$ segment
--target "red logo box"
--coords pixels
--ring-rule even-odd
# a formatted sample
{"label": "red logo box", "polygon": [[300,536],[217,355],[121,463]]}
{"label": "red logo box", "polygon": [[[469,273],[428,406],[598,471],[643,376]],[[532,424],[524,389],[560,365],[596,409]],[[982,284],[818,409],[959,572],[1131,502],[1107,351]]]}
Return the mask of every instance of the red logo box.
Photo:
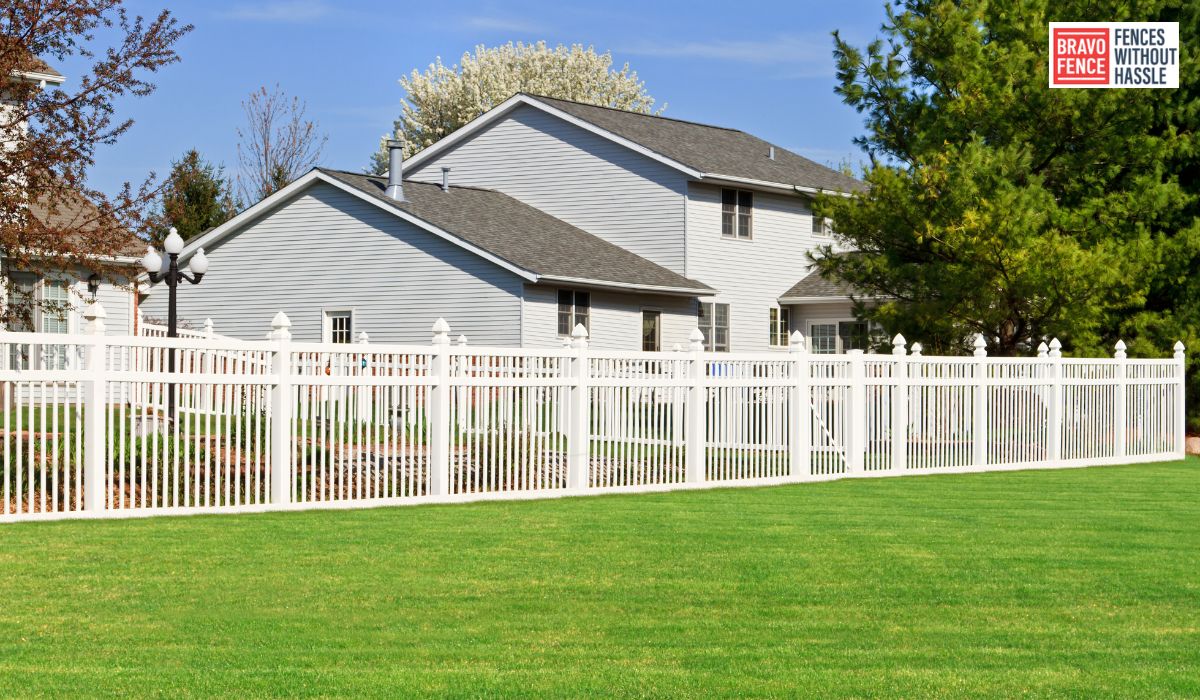
{"label": "red logo box", "polygon": [[1108,28],[1097,28],[1077,27],[1063,28],[1055,27],[1052,32],[1051,42],[1052,58],[1052,85],[1102,85],[1110,82],[1110,37]]}

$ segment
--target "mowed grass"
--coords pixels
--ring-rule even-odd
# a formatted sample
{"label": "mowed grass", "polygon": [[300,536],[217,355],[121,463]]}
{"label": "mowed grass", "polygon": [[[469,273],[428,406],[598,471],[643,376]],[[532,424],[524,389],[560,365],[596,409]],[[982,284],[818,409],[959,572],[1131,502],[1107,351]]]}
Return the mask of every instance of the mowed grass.
{"label": "mowed grass", "polygon": [[531,696],[1184,697],[1200,695],[1200,460],[1168,464],[1052,471],[858,480],[780,487],[467,505],[98,522],[28,523],[0,527],[0,696]]}

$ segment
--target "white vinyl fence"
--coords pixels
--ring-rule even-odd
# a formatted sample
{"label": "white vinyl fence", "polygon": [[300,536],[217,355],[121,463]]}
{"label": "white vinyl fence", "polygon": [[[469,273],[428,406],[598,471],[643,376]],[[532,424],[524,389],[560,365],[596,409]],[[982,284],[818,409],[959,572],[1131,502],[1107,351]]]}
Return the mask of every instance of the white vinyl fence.
{"label": "white vinyl fence", "polygon": [[339,507],[785,483],[851,477],[1065,467],[1178,459],[1184,450],[1184,354],[1178,343],[1173,359],[1127,359],[1121,343],[1113,359],[1063,358],[1056,340],[1035,358],[988,358],[980,339],[974,357],[925,357],[898,337],[891,355],[810,355],[797,332],[787,353],[706,353],[697,330],[687,352],[604,352],[591,350],[581,327],[571,347],[551,349],[476,348],[450,342],[449,327],[439,319],[429,346],[354,344],[293,343],[286,316],[277,314],[269,340],[243,341],[219,337],[105,337],[103,308],[94,303],[85,335],[0,333],[0,432],[3,442],[0,520]]}

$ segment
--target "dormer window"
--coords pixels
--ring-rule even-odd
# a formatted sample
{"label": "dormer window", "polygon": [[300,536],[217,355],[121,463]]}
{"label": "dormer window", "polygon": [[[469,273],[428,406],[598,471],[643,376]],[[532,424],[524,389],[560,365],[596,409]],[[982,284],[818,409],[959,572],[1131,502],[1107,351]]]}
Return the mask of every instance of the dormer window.
{"label": "dormer window", "polygon": [[722,236],[728,238],[750,240],[751,236],[753,200],[753,195],[750,191],[731,189],[722,189]]}

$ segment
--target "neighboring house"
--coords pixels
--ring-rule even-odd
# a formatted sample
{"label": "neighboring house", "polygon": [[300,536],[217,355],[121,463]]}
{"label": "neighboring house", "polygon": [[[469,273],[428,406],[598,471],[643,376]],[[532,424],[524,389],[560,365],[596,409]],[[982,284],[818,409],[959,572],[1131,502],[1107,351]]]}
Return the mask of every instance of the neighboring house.
{"label": "neighboring house", "polygon": [[[833,240],[827,222],[813,218],[809,203],[818,192],[850,193],[863,188],[858,181],[740,131],[519,93],[401,165],[396,153],[389,181],[403,184],[403,200],[388,196],[389,179],[318,169],[187,246],[182,260],[203,246],[212,264],[202,284],[180,293],[180,315],[196,323],[210,316],[225,334],[261,338],[276,310],[286,311],[298,338],[351,341],[361,330],[380,341],[427,342],[432,321],[441,316],[473,343],[546,347],[559,345],[577,322],[588,327],[594,348],[671,350],[699,325],[714,351],[785,348],[789,330],[823,333],[832,325],[846,340],[816,345],[818,351],[846,349],[866,339],[854,322],[847,290],[827,286],[802,295],[790,293],[810,276],[806,253]],[[148,314],[165,315],[165,290],[155,287],[144,304]]]}
{"label": "neighboring house", "polygon": [[[0,306],[12,303],[30,306],[32,313],[28,322],[6,329],[13,331],[35,331],[47,333],[76,333],[84,328],[82,314],[86,305],[93,299],[100,301],[106,310],[106,334],[133,334],[136,297],[129,285],[135,278],[141,249],[130,235],[129,247],[122,256],[110,261],[130,268],[129,279],[99,280],[83,264],[70,270],[46,276],[14,267],[0,249]],[[71,201],[61,203],[52,211],[36,197],[30,199],[29,210],[34,218],[60,230],[85,229],[96,219],[94,206],[81,196]],[[58,367],[68,360],[60,348],[13,345],[6,360],[12,368]],[[10,76],[10,80],[37,81],[43,88],[48,84],[61,84],[66,78],[45,63],[34,60],[33,70]],[[0,130],[10,123],[13,105],[0,99]],[[14,128],[25,129],[27,125],[20,123]],[[5,139],[6,148],[12,139]]]}

